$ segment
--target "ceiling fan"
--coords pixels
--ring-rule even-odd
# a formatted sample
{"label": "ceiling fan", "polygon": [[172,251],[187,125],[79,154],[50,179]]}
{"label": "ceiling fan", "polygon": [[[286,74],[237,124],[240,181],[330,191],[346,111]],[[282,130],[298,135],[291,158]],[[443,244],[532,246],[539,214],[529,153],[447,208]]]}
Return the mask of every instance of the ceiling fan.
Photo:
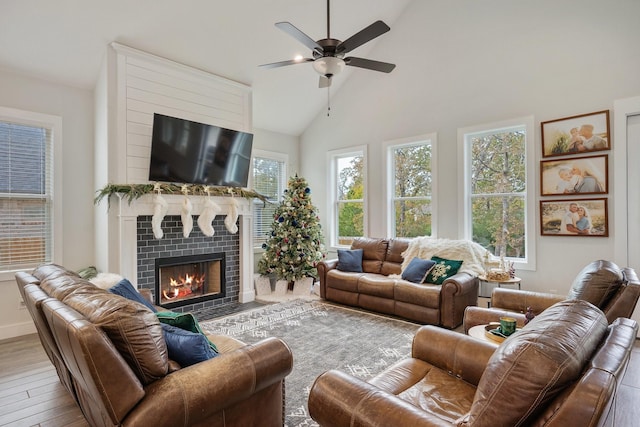
{"label": "ceiling fan", "polygon": [[289,22],[279,22],[274,25],[312,50],[312,58],[302,58],[260,65],[265,68],[273,68],[303,63],[312,62],[314,70],[320,74],[319,87],[325,88],[330,86],[332,77],[342,71],[346,65],[382,72],[389,73],[395,68],[394,64],[356,57],[345,57],[346,54],[360,46],[389,31],[390,27],[380,20],[375,22],[343,41],[330,37],[330,7],[329,0],[327,0],[327,38],[315,41]]}

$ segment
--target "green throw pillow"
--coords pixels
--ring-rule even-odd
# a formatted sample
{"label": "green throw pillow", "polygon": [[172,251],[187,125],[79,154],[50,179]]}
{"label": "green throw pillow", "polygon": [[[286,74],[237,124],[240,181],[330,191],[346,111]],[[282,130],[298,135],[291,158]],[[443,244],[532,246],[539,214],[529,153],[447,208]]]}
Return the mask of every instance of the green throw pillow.
{"label": "green throw pillow", "polygon": [[456,274],[460,268],[464,261],[456,260],[450,260],[442,258],[436,256],[432,256],[431,260],[435,261],[436,263],[430,271],[425,280],[426,283],[429,283],[441,285],[446,279]]}

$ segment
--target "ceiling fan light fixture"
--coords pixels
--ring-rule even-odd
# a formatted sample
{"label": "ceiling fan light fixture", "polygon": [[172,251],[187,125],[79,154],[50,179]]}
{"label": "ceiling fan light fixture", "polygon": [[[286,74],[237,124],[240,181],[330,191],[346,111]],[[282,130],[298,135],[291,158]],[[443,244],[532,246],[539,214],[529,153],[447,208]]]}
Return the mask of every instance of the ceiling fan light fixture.
{"label": "ceiling fan light fixture", "polygon": [[345,66],[345,62],[340,58],[327,56],[316,59],[312,64],[315,71],[321,75],[325,76],[329,75],[331,76],[335,75],[339,73],[343,70]]}

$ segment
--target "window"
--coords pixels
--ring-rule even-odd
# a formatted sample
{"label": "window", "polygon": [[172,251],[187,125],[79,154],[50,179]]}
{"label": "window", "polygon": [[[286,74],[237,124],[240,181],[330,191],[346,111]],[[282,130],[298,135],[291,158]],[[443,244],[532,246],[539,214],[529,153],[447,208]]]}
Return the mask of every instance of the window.
{"label": "window", "polygon": [[535,269],[534,257],[533,190],[532,166],[533,152],[533,118],[529,118],[459,130],[459,140],[463,144],[464,176],[464,186],[463,233],[464,237],[480,244],[496,256],[505,258],[517,263],[520,268]]}
{"label": "window", "polygon": [[367,228],[367,219],[365,203],[366,195],[366,146],[342,150],[329,152],[329,165],[331,183],[329,192],[330,200],[329,204],[332,208],[331,222],[331,246],[349,246],[355,237],[361,237],[365,235]]}
{"label": "window", "polygon": [[396,237],[406,237],[429,236],[433,234],[432,224],[434,211],[432,198],[433,188],[433,158],[436,134],[413,138],[407,141],[398,141],[390,142],[387,147],[387,165],[389,210],[388,215],[388,235]]}
{"label": "window", "polygon": [[33,268],[42,263],[55,261],[61,263],[61,233],[57,233],[53,213],[59,213],[60,204],[54,198],[54,193],[59,199],[58,181],[54,179],[54,142],[59,146],[61,118],[6,108],[0,108],[0,273],[8,273]]}
{"label": "window", "polygon": [[274,218],[274,214],[278,204],[282,199],[283,194],[287,184],[287,174],[286,167],[288,162],[288,158],[286,154],[274,153],[258,150],[253,150],[253,170],[252,177],[253,187],[256,191],[265,196],[271,203],[264,203],[258,199],[254,199],[254,226],[253,243],[254,247],[259,248],[268,239]]}

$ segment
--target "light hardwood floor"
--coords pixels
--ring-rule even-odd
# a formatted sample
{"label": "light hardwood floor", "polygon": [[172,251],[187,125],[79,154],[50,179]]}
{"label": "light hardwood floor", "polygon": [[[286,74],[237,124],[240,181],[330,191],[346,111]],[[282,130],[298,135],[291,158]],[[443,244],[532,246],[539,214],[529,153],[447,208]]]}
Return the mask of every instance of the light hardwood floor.
{"label": "light hardwood floor", "polygon": [[[37,336],[33,334],[0,342],[0,426],[84,427],[88,425],[80,410],[66,390],[59,381],[55,370],[46,355]],[[640,415],[640,377],[640,340],[636,340],[630,363],[617,395],[615,427],[630,427],[638,425]]]}

